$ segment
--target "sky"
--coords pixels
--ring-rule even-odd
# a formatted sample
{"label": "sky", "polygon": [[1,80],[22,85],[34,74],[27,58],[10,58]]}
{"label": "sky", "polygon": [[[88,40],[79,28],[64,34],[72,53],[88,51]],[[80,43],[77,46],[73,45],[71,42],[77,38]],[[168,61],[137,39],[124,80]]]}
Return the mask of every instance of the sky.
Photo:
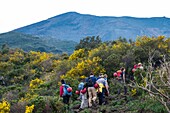
{"label": "sky", "polygon": [[73,11],[83,14],[89,14],[99,16],[115,16],[119,17],[122,16],[143,17],[165,17],[163,16],[170,18],[170,9],[168,0],[0,0],[0,33],[8,32],[9,31],[28,25],[41,21],[60,14],[68,12]]}

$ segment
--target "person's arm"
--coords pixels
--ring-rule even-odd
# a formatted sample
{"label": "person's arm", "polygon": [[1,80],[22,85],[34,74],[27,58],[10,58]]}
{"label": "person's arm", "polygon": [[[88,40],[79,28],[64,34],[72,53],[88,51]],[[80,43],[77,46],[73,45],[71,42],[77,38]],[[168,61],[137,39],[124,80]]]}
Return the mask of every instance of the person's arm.
{"label": "person's arm", "polygon": [[60,97],[62,97],[63,93],[63,86],[60,86]]}
{"label": "person's arm", "polygon": [[123,73],[123,81],[125,84],[125,70]]}
{"label": "person's arm", "polygon": [[105,87],[109,95],[109,88],[107,80],[105,80]]}

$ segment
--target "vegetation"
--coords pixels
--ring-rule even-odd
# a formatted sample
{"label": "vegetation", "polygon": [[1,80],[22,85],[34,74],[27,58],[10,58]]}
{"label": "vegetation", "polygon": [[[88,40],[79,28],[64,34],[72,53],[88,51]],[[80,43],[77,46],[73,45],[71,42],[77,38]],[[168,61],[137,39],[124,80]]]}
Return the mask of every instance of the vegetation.
{"label": "vegetation", "polygon": [[[99,38],[88,37],[88,40],[93,40],[98,43],[91,43],[94,41],[87,41],[87,38],[83,39],[77,46],[77,49],[70,55],[65,53],[61,54],[57,54],[37,51],[32,51],[26,52],[21,49],[10,48],[6,45],[3,45],[0,54],[0,103],[0,112],[5,112],[20,113],[46,113],[69,112],[71,113],[75,111],[75,106],[81,103],[77,99],[78,95],[74,93],[77,89],[80,78],[86,78],[92,70],[97,77],[101,73],[107,73],[108,77],[110,94],[107,98],[109,104],[100,106],[95,109],[84,109],[81,113],[101,112],[105,113],[114,112],[122,112],[133,113],[140,112],[159,113],[161,112],[168,113],[170,108],[170,71],[170,39],[163,36],[155,37],[148,37],[144,36],[142,37],[138,37],[135,42],[123,40],[121,39],[108,42],[101,42]],[[117,82],[113,75],[113,73],[120,69],[122,66],[126,68],[126,72],[128,93],[127,95],[117,95],[117,90],[120,86]],[[71,103],[69,107],[62,103],[62,99],[59,94],[60,79],[65,79],[67,83],[71,84],[74,92],[71,98]],[[144,65],[144,70],[135,71],[134,76],[142,78],[140,82],[130,80],[133,66],[140,62]],[[84,47],[82,43],[88,43]]]}
{"label": "vegetation", "polygon": [[28,52],[32,50],[33,51],[38,51],[50,53],[50,52],[55,53],[62,54],[60,53],[67,52],[69,54],[70,54],[74,51],[74,47],[75,47],[77,43],[72,41],[63,41],[58,39],[50,38],[51,37],[46,38],[38,37],[26,34],[19,33],[17,32],[13,32],[13,31],[11,32],[0,34],[0,46],[7,45],[11,48],[18,48],[23,49],[23,50]]}

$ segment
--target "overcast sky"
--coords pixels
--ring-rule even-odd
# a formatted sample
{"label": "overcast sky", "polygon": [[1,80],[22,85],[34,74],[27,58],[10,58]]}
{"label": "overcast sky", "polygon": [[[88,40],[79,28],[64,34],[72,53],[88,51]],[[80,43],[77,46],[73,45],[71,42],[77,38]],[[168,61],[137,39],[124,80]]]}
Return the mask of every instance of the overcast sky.
{"label": "overcast sky", "polygon": [[170,8],[168,0],[0,0],[0,33],[8,32],[17,28],[32,24],[49,18],[60,14],[72,11],[75,11],[82,14],[90,14],[100,16],[118,16],[118,17],[122,16],[143,17],[162,17],[164,16],[170,18]]}

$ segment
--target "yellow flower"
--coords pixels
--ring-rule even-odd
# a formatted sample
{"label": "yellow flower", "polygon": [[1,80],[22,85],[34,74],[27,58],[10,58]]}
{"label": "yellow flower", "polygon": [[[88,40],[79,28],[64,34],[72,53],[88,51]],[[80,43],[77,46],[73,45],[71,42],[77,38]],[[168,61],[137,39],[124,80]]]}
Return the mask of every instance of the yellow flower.
{"label": "yellow flower", "polygon": [[30,82],[30,88],[37,88],[39,85],[44,83],[43,80],[41,80],[37,78],[33,80]]}
{"label": "yellow flower", "polygon": [[132,89],[131,92],[132,97],[133,96],[136,95],[137,91],[136,93],[136,89]]}
{"label": "yellow flower", "polygon": [[34,109],[34,105],[30,105],[32,106],[26,106],[26,110],[25,113],[32,113],[33,109]]}
{"label": "yellow flower", "polygon": [[3,100],[1,104],[0,102],[0,113],[9,113],[10,111],[10,105],[7,101]]}

